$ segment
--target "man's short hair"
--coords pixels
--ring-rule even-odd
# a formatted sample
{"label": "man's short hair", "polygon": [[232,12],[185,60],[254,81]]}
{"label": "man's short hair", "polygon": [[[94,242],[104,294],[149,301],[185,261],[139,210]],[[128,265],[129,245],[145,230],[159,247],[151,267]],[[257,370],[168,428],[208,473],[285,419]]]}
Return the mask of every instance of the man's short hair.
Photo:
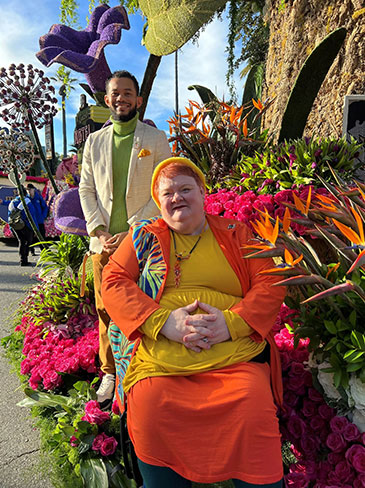
{"label": "man's short hair", "polygon": [[107,79],[105,85],[105,89],[107,93],[108,89],[108,88],[110,80],[114,78],[127,78],[131,79],[134,84],[136,91],[138,97],[139,93],[139,84],[137,80],[134,75],[133,75],[129,72],[125,70],[120,70],[113,72]]}

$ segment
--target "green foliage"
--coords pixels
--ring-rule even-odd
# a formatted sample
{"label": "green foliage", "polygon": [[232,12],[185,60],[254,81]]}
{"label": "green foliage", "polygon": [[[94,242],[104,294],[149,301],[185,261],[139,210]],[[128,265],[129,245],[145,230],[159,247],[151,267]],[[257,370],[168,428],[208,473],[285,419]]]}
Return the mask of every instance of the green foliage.
{"label": "green foliage", "polygon": [[201,27],[211,19],[215,12],[226,4],[227,0],[173,0],[161,3],[161,0],[139,0],[139,6],[143,14],[148,19],[148,28],[144,33],[144,43],[149,52],[156,56],[168,55],[175,51],[185,44]]}
{"label": "green foliage", "polygon": [[79,23],[78,25],[79,20],[77,12],[78,5],[76,0],[61,0],[60,5],[60,23],[68,26],[74,28],[79,28]]}
{"label": "green foliage", "polygon": [[57,82],[60,82],[65,89],[65,95],[68,99],[71,92],[71,91],[75,89],[72,85],[76,82],[79,81],[75,78],[71,78],[71,70],[66,69],[64,65],[62,65],[57,69],[55,77],[51,77],[51,79]]}
{"label": "green foliage", "polygon": [[295,82],[288,100],[282,121],[279,137],[279,141],[301,137],[303,133],[306,122],[314,101],[326,75],[338,53],[343,43],[347,33],[346,29],[341,27],[330,34],[314,49],[304,63]]}
{"label": "green foliage", "polygon": [[[311,202],[311,191],[304,203],[298,197],[294,197],[295,205],[286,203],[287,208],[297,211],[302,217],[291,219],[295,223],[299,223],[309,230],[310,237],[300,236],[293,229],[288,210],[282,221],[278,233],[279,221],[278,217],[274,227],[273,220],[267,214],[253,225],[258,235],[258,246],[245,246],[254,251],[248,257],[280,256],[283,261],[274,268],[264,273],[286,277],[275,286],[290,286],[291,292],[285,301],[289,307],[298,311],[298,315],[293,318],[295,339],[296,344],[302,338],[310,338],[309,349],[320,362],[328,361],[330,367],[321,371],[333,373],[334,386],[347,388],[350,374],[355,374],[365,383],[365,336],[364,332],[365,314],[365,243],[364,238],[365,216],[365,186],[359,183],[347,185],[334,172],[336,184],[328,184],[321,178],[322,184],[327,186],[329,196],[318,194]],[[319,250],[322,243],[326,252],[315,252],[315,247]]]}
{"label": "green foliage", "polygon": [[245,189],[263,193],[274,193],[281,190],[292,188],[299,185],[312,185],[316,187],[322,184],[317,178],[318,174],[326,181],[331,181],[332,175],[330,167],[340,171],[343,179],[348,179],[352,178],[357,167],[357,156],[361,146],[353,138],[350,144],[345,139],[325,138],[321,139],[317,138],[305,139],[300,139],[285,141],[280,144],[258,151],[252,156],[243,155],[233,169],[227,180],[232,185],[239,185]]}
{"label": "green foliage", "polygon": [[61,277],[65,275],[73,274],[77,273],[81,265],[84,256],[88,249],[85,246],[84,240],[82,240],[80,236],[62,233],[58,241],[45,243],[50,246],[42,250],[37,265],[42,267],[40,275],[45,276],[50,273],[56,273]]}
{"label": "green foliage", "polygon": [[[265,23],[263,12],[265,5],[265,0],[250,0],[244,1],[240,0],[230,1],[231,6],[228,15],[230,19],[230,31],[228,37],[228,45],[227,49],[228,53],[228,77],[232,75],[234,70],[238,68],[241,64],[245,63],[247,67],[242,70],[241,76],[244,76],[251,67],[265,64],[269,43],[269,26]],[[234,53],[237,49],[237,43],[240,43],[240,53],[236,59]],[[234,2],[236,7],[231,7]]]}
{"label": "green foliage", "polygon": [[266,132],[257,134],[257,130],[247,127],[247,117],[254,111],[256,118],[260,118],[266,108],[259,102],[255,102],[256,106],[250,105],[239,107],[221,102],[216,99],[211,103],[201,106],[197,102],[190,101],[186,114],[174,116],[169,119],[171,137],[168,141],[173,142],[173,154],[182,155],[189,158],[207,174],[208,185],[212,186],[220,183],[222,179],[231,169],[238,157],[242,154],[249,154],[266,142]]}
{"label": "green foliage", "polygon": [[86,281],[85,296],[80,298],[80,281],[77,276],[63,277],[56,276],[44,282],[32,289],[21,305],[22,314],[32,317],[32,321],[39,326],[46,323],[57,325],[67,323],[69,319],[79,313],[90,314],[94,313],[92,302],[93,296],[93,281],[90,275]]}

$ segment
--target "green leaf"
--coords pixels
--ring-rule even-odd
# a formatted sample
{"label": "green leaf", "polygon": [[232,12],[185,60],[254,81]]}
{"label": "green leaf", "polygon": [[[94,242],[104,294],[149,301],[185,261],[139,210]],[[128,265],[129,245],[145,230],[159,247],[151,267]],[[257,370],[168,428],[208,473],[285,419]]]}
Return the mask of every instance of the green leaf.
{"label": "green leaf", "polygon": [[356,326],[357,318],[356,310],[353,310],[350,315],[349,318],[350,324],[354,327]]}
{"label": "green leaf", "polygon": [[108,478],[106,468],[104,463],[101,459],[91,458],[90,457],[85,459],[81,459],[80,464],[80,469],[82,478],[84,482],[84,486],[88,488],[108,488]]}
{"label": "green leaf", "polygon": [[139,6],[143,14],[148,19],[148,28],[144,35],[144,42],[146,47],[151,54],[158,56],[169,55],[181,47],[207,22],[211,19],[215,12],[226,4],[228,0],[171,0],[167,1],[155,0],[139,0]]}
{"label": "green leaf", "polygon": [[337,329],[335,325],[332,321],[324,320],[324,324],[326,328],[328,331],[329,332],[334,335],[337,333]]}
{"label": "green leaf", "polygon": [[208,88],[200,85],[192,85],[188,86],[189,91],[195,89],[198,93],[204,105],[211,103],[212,102],[219,102],[217,98],[213,92]]}
{"label": "green leaf", "polygon": [[306,122],[314,101],[327,73],[338,53],[344,41],[347,32],[345,28],[341,27],[331,33],[313,50],[304,63],[295,82],[286,106],[279,137],[279,142],[288,139],[298,138],[302,136]]}
{"label": "green leaf", "polygon": [[362,350],[363,351],[365,351],[365,339],[364,335],[357,331],[353,330],[351,334],[351,341],[355,347]]}
{"label": "green leaf", "polygon": [[40,406],[51,407],[61,407],[63,408],[68,406],[69,399],[64,396],[46,393],[40,392],[27,387],[24,390],[24,392],[28,398],[23,400],[16,405],[21,406],[27,406],[27,407],[36,405]]}
{"label": "green leaf", "polygon": [[359,360],[365,353],[364,351],[358,351],[357,349],[353,349],[348,351],[344,354],[344,359],[348,362],[358,362],[358,358]]}
{"label": "green leaf", "polygon": [[362,362],[360,363],[352,363],[347,365],[346,370],[348,372],[354,372],[359,370],[364,367]]}

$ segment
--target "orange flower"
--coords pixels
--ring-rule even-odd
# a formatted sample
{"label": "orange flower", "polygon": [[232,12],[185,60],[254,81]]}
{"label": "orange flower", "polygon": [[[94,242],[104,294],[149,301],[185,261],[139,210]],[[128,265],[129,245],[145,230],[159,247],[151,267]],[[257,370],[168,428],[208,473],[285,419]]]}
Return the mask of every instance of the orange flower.
{"label": "orange flower", "polygon": [[242,130],[244,137],[247,137],[248,133],[247,120],[247,118],[245,118],[242,126]]}
{"label": "orange flower", "polygon": [[252,97],[252,102],[255,108],[259,109],[257,110],[261,110],[263,109],[263,105],[259,99],[258,98],[257,103]]}
{"label": "orange flower", "polygon": [[359,233],[358,234],[352,229],[344,224],[333,218],[332,221],[341,232],[346,237],[353,243],[360,246],[365,246],[365,241],[364,234],[363,223],[359,214],[355,210],[351,208],[351,210],[355,218],[357,225]]}
{"label": "orange flower", "polygon": [[258,235],[267,241],[269,241],[271,245],[270,247],[274,247],[278,236],[279,226],[279,219],[277,216],[276,221],[274,226],[271,222],[268,213],[266,209],[265,216],[266,217],[260,216],[260,220],[256,220],[256,222],[252,222],[252,225]]}

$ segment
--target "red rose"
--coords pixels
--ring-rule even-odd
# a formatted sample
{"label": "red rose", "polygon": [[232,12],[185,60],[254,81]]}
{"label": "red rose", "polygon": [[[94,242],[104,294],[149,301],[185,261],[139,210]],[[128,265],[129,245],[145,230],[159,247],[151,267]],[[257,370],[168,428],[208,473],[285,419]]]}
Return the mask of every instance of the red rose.
{"label": "red rose", "polygon": [[349,423],[348,419],[346,417],[340,416],[336,416],[332,418],[330,422],[330,426],[333,432],[335,432],[343,434],[343,432],[345,428]]}
{"label": "red rose", "polygon": [[113,455],[115,451],[118,443],[114,437],[106,437],[104,441],[102,443],[100,449],[100,451],[103,456],[108,456]]}
{"label": "red rose", "polygon": [[340,433],[333,432],[328,435],[326,442],[326,444],[332,451],[337,452],[339,452],[343,450],[346,446],[346,442]]}
{"label": "red rose", "polygon": [[358,428],[355,424],[349,423],[348,424],[345,428],[342,434],[346,441],[353,441],[358,440],[360,436],[360,432]]}

